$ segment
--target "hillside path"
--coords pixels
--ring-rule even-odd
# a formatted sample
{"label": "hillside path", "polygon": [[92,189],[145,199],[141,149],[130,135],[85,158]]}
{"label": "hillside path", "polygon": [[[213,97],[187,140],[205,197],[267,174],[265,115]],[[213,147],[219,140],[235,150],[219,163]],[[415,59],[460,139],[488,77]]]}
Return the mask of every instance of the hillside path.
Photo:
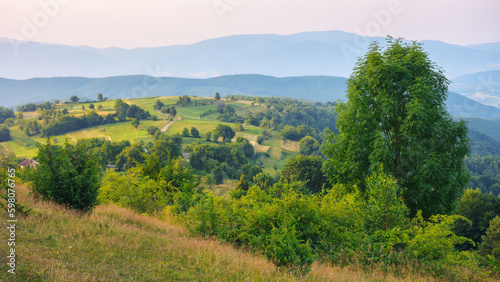
{"label": "hillside path", "polygon": [[165,125],[161,130],[162,133],[167,131],[170,126],[175,122],[179,120],[182,120],[180,119],[182,118],[178,117],[176,118]]}

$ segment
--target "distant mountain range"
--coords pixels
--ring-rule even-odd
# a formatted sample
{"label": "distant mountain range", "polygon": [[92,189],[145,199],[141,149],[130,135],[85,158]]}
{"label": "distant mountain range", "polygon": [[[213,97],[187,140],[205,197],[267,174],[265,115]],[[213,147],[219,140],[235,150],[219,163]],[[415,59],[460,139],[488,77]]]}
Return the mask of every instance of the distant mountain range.
{"label": "distant mountain range", "polygon": [[466,75],[453,79],[453,82],[450,86],[450,90],[457,92],[469,98],[473,99],[482,103],[500,108],[500,70],[496,70],[494,71],[487,71]]}
{"label": "distant mountain range", "polygon": [[[83,100],[95,100],[98,93],[102,93],[107,98],[127,98],[161,96],[174,96],[187,94],[191,96],[212,97],[218,91],[222,96],[231,94],[242,95],[287,97],[326,102],[328,101],[345,100],[346,78],[340,77],[316,76],[286,77],[282,78],[260,75],[239,75],[223,76],[206,79],[175,78],[169,77],[155,77],[141,75],[123,76],[101,78],[64,77],[56,78],[37,78],[25,80],[0,79],[0,97],[2,106],[12,107],[29,102],[36,102],[51,101],[58,99],[62,101],[68,100],[70,96],[76,95]],[[491,106],[487,106],[459,94],[450,91],[447,103],[448,111],[455,117],[474,117],[488,119],[500,118],[500,109]]]}
{"label": "distant mountain range", "polygon": [[[238,35],[206,40],[195,44],[150,48],[125,49],[115,48],[100,49],[84,46],[69,46],[31,42],[11,41],[5,38],[0,40],[0,77],[15,79],[25,79],[39,77],[103,77],[140,74],[159,77],[170,76],[192,78],[205,78],[223,75],[246,74],[261,74],[279,77],[313,75],[318,75],[348,77],[358,57],[363,55],[372,41],[385,42],[385,38],[377,37],[370,38],[340,31],[326,31],[324,32],[307,32],[284,36],[271,34],[263,35]],[[461,46],[435,41],[422,41],[432,60],[444,69],[449,78],[482,71],[500,69],[500,43]]]}

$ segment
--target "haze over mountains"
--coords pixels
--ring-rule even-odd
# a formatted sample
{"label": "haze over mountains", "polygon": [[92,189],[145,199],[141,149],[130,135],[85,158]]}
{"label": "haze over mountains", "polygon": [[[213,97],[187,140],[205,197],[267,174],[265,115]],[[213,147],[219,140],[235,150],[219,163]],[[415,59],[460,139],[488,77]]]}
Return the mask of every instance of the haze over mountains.
{"label": "haze over mountains", "polygon": [[[12,41],[0,38],[0,78],[0,96],[3,106],[12,107],[25,103],[58,99],[65,100],[73,94],[93,101],[99,92],[110,98],[122,98],[179,95],[213,96],[216,91],[224,95],[233,94],[300,98],[319,101],[334,101],[345,98],[345,82],[355,64],[356,60],[365,53],[370,43],[374,40],[384,44],[387,39],[380,37],[370,38],[340,31],[300,33],[286,36],[278,35],[238,35],[206,40],[195,44],[150,48],[139,48],[130,50],[118,48],[101,49],[84,46],[72,46]],[[450,90],[467,96],[450,93],[447,105],[452,115],[461,117],[500,118],[500,109],[482,104],[500,107],[500,42],[467,46],[461,46],[435,41],[423,41],[424,47],[434,62],[445,70],[445,74],[453,81]]]}
{"label": "haze over mountains", "polygon": [[[130,50],[118,48],[101,49],[84,46],[69,46],[31,42],[12,42],[8,39],[0,39],[0,77],[15,79],[25,79],[37,77],[59,77],[63,76],[100,77],[140,74],[155,76],[170,76],[192,78],[205,78],[223,75],[244,74],[260,74],[281,77],[289,76],[320,75],[348,77],[358,57],[364,55],[371,41],[385,42],[385,38],[379,37],[370,38],[340,31],[325,31],[323,32],[307,32],[284,36],[280,35],[238,35],[206,40],[195,44],[150,48],[139,48]],[[436,41],[423,41],[425,50],[429,51],[431,59],[444,69],[449,78],[482,71],[500,69],[500,43],[494,43],[465,46],[454,45]]]}

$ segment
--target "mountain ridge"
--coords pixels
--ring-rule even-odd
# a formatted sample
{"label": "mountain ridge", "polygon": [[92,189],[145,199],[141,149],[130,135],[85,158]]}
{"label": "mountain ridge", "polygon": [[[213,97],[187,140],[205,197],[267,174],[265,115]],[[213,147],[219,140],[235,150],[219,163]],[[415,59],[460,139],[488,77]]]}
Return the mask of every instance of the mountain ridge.
{"label": "mountain ridge", "polygon": [[[303,75],[349,76],[358,58],[364,55],[372,40],[384,45],[385,37],[368,37],[341,31],[321,31],[317,32],[302,32],[289,35],[269,34],[249,34],[235,35],[204,40],[193,44],[175,45],[160,47],[143,47],[128,49],[114,47],[100,48],[32,42],[20,42],[16,51],[9,39],[0,40],[0,77],[15,79],[24,79],[38,77],[76,76],[81,77],[103,77],[141,74],[153,76],[171,76],[187,78],[206,78],[227,75],[255,73],[278,77],[298,76]],[[478,71],[500,69],[500,50],[479,50],[482,48],[455,45],[437,41],[422,41],[432,60],[442,67],[450,78]]]}

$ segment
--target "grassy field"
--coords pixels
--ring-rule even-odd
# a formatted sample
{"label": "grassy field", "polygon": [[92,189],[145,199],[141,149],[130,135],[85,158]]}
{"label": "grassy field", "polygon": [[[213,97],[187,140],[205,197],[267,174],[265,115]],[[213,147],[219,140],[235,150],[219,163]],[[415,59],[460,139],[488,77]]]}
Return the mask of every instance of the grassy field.
{"label": "grassy field", "polygon": [[[16,225],[16,272],[15,276],[7,272],[8,268],[5,262],[0,265],[0,281],[185,281],[373,281],[395,281],[399,279],[374,271],[368,274],[352,268],[334,267],[318,263],[313,264],[312,271],[303,276],[297,276],[285,270],[278,269],[271,263],[261,256],[208,238],[192,237],[185,228],[174,223],[171,216],[164,214],[152,217],[137,214],[130,210],[112,205],[98,207],[89,215],[83,215],[51,203],[36,201],[29,195],[26,187],[17,185],[18,201],[29,206],[33,212],[26,217],[18,218]],[[425,277],[421,277],[410,275],[406,280],[431,281]],[[4,221],[0,236],[6,239],[9,235]],[[0,244],[2,255],[7,253],[8,244]]]}
{"label": "grassy field", "polygon": [[[162,128],[170,121],[170,117],[154,110],[153,105],[158,99],[166,105],[173,105],[178,101],[178,97],[151,97],[146,98],[122,99],[129,104],[134,104],[148,111],[157,117],[156,121],[151,120],[141,121],[138,128],[134,128],[129,121],[103,125],[71,132],[51,137],[56,144],[63,144],[67,138],[71,143],[86,138],[102,138],[114,142],[128,140],[132,143],[147,142],[153,141],[152,137],[147,133],[147,127],[152,126]],[[256,158],[256,162],[263,166],[263,171],[273,175],[284,167],[283,166],[290,157],[297,155],[298,145],[292,142],[283,143],[278,133],[274,133],[273,137],[260,144],[257,143],[257,136],[262,135],[263,129],[245,123],[243,131],[237,132],[235,138],[240,137],[247,138],[254,147],[257,153],[262,153]],[[220,123],[225,124],[235,129],[235,124],[216,121],[215,113],[200,118],[200,114],[210,110],[216,111],[216,101],[208,98],[192,97],[192,106],[176,107],[178,120],[171,125],[165,133],[170,134],[182,133],[183,129],[195,127],[199,130],[202,139],[186,138],[182,139],[185,145],[197,142],[204,144],[210,143],[204,140],[206,132],[213,130]],[[0,145],[12,151],[20,158],[34,158],[37,152],[36,142],[45,143],[46,139],[39,135],[28,137],[17,125],[9,128],[13,139],[9,141],[0,143]],[[243,117],[250,113],[264,112],[267,108],[257,103],[253,105],[248,101],[229,101],[223,98],[222,101],[234,107],[238,115]],[[72,104],[60,104],[56,105],[57,110],[67,109],[70,115],[79,116],[92,111],[89,107],[91,103],[76,103]],[[95,111],[102,116],[114,112],[115,99],[92,103],[95,107]],[[41,111],[24,113],[25,119],[37,120]],[[195,102],[200,104],[203,102],[208,104],[195,106]],[[42,122],[38,121],[42,127]]]}

